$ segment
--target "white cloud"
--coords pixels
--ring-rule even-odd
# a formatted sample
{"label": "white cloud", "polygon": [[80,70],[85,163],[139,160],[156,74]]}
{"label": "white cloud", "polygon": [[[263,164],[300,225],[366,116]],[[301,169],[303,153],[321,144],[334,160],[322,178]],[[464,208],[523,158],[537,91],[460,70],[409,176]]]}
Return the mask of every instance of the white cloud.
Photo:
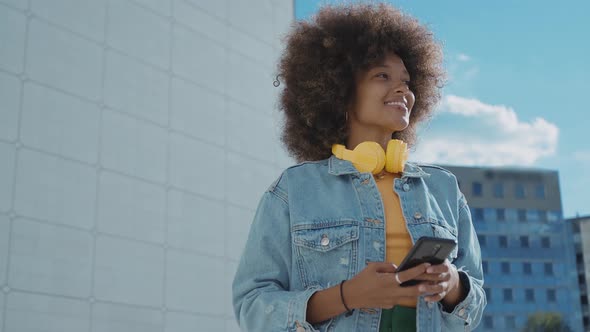
{"label": "white cloud", "polygon": [[479,68],[477,64],[472,57],[464,53],[460,53],[451,57],[447,64],[447,66],[449,82],[453,84],[464,84],[468,83],[474,79],[479,73]]}
{"label": "white cloud", "polygon": [[519,120],[516,113],[512,108],[502,105],[492,105],[486,104],[476,99],[471,99],[450,95],[443,100],[442,112],[437,118],[433,120],[428,129],[420,134],[421,139],[412,159],[425,162],[449,164],[498,166],[503,165],[514,165],[527,166],[532,165],[541,158],[555,154],[559,135],[558,127],[542,118],[536,118],[529,122]]}
{"label": "white cloud", "polygon": [[463,62],[470,61],[471,59],[471,57],[465,54],[461,53],[459,54],[458,54],[457,58],[458,60]]}

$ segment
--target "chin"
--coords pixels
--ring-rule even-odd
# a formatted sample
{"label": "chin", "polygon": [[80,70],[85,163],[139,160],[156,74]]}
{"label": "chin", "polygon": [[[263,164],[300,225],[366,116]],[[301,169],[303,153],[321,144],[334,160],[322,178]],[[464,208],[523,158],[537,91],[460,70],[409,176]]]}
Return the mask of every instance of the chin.
{"label": "chin", "polygon": [[395,125],[388,127],[389,131],[396,132],[402,131],[408,127],[409,123],[405,122],[401,123],[396,123]]}

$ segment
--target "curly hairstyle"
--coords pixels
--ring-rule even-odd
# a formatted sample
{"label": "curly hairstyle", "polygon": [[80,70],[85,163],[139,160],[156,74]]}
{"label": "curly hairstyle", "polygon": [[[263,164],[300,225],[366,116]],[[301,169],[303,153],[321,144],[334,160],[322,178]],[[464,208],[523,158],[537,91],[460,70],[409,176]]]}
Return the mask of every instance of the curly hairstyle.
{"label": "curly hairstyle", "polygon": [[298,161],[319,160],[330,157],[332,143],[344,144],[348,137],[348,127],[344,116],[356,93],[355,74],[370,68],[381,61],[389,54],[394,53],[402,59],[411,77],[410,88],[416,96],[416,101],[410,116],[410,124],[405,130],[393,133],[392,137],[403,140],[413,147],[416,140],[416,127],[419,122],[429,118],[440,97],[440,91],[444,82],[444,72],[442,68],[442,49],[430,31],[415,19],[388,5],[382,4],[350,4],[323,7],[310,21],[296,21],[290,33],[286,37],[286,48],[278,64],[278,76],[285,85],[280,95],[280,109],[286,115],[281,138],[291,156]]}

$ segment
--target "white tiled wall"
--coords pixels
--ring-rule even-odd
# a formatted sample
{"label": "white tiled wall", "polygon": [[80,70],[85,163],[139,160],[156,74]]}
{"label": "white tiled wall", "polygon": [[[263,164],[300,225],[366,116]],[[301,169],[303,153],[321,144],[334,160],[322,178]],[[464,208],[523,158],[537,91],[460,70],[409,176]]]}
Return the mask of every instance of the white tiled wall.
{"label": "white tiled wall", "polygon": [[33,331],[54,332],[211,332],[238,331],[231,303],[231,284],[259,197],[284,168],[292,163],[279,144],[280,116],[276,109],[278,90],[272,84],[276,75],[276,61],[282,47],[280,39],[293,20],[293,0],[0,0],[0,332]]}

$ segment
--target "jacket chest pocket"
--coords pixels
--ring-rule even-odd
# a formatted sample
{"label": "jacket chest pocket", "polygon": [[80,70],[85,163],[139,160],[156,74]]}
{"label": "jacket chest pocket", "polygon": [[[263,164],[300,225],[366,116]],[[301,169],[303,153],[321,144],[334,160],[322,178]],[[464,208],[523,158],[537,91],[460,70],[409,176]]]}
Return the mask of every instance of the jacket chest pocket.
{"label": "jacket chest pocket", "polygon": [[[432,230],[434,237],[440,238],[451,239],[456,241],[454,242],[458,242],[457,236],[454,234],[457,234],[453,232],[447,227],[442,226],[438,224],[433,223],[432,225],[431,223]],[[458,246],[456,246],[451,252],[447,258],[451,263],[457,258],[458,252]]]}
{"label": "jacket chest pocket", "polygon": [[345,279],[349,279],[354,271],[356,264],[356,260],[359,235],[359,226],[356,224],[344,224],[321,226],[314,224],[298,225],[296,229],[292,231],[292,236],[294,247],[295,258],[302,284],[306,287],[313,285],[327,286],[336,284]]}

